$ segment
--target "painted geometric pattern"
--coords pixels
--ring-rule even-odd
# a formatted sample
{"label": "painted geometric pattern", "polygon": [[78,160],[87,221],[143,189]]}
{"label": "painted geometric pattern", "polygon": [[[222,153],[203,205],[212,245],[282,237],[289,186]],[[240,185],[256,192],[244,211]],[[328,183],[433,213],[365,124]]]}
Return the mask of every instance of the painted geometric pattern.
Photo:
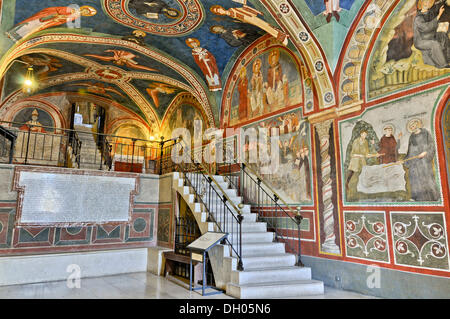
{"label": "painted geometric pattern", "polygon": [[15,228],[14,232],[13,247],[44,247],[53,245],[54,241],[55,228],[49,227],[36,227],[19,227]]}
{"label": "painted geometric pattern", "polygon": [[449,270],[449,257],[448,252],[444,213],[421,213],[397,212],[391,213],[392,231],[395,261],[396,264],[412,266],[424,268]]}
{"label": "painted geometric pattern", "polygon": [[55,233],[55,245],[82,245],[89,244],[91,236],[92,227],[68,227],[64,228],[56,228]]}
{"label": "painted geometric pattern", "polygon": [[130,223],[127,226],[125,234],[125,242],[144,241],[150,241],[153,239],[154,219],[154,208],[150,209],[141,210],[135,209],[132,214]]}
{"label": "painted geometric pattern", "polygon": [[11,242],[12,232],[14,225],[14,217],[15,209],[9,208],[3,208],[1,209],[0,210],[0,248],[6,248],[11,246]]}
{"label": "painted geometric pattern", "polygon": [[344,212],[345,224],[345,233],[346,253],[348,257],[374,260],[378,261],[389,262],[388,243],[386,233],[386,229],[385,212]]}
{"label": "painted geometric pattern", "polygon": [[166,208],[162,209],[159,209],[158,214],[158,228],[157,237],[158,241],[165,242],[169,242],[170,240],[170,219],[171,212],[170,208]]}

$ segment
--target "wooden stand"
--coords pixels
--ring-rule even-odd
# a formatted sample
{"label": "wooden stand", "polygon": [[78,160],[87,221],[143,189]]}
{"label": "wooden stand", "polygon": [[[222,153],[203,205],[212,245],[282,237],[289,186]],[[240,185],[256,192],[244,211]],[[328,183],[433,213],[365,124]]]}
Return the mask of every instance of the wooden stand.
{"label": "wooden stand", "polygon": [[[163,253],[165,260],[165,268],[164,273],[165,275],[170,274],[168,275],[173,275],[174,270],[175,266],[174,263],[177,262],[186,264],[190,264],[190,257],[172,252],[165,252]],[[194,285],[201,281],[203,276],[203,263],[195,261],[193,264],[194,270],[194,277],[193,279]]]}

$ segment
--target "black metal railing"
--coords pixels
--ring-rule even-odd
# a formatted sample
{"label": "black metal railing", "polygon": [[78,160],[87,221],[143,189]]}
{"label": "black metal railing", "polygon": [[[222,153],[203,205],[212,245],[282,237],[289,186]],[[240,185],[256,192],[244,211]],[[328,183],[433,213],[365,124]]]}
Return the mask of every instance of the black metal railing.
{"label": "black metal railing", "polygon": [[219,232],[228,233],[229,235],[224,241],[228,244],[231,250],[231,254],[238,258],[237,270],[243,270],[242,253],[242,223],[243,219],[242,212],[232,201],[210,172],[210,168],[200,161],[197,161],[198,157],[195,157],[196,151],[192,151],[184,142],[179,144],[179,147],[184,149],[184,153],[185,158],[177,160],[177,164],[176,171],[183,173],[184,186],[189,186],[194,190],[195,202],[202,204],[206,211],[208,221],[214,222]]}
{"label": "black metal railing", "polygon": [[[70,135],[53,128],[27,123],[17,123],[0,121],[2,125],[7,126],[9,131],[13,132],[16,137],[14,145],[12,149],[12,159],[10,163],[16,164],[31,165],[59,166],[68,167],[75,162],[76,166],[79,158],[79,151],[81,147],[77,135],[73,134]],[[22,125],[21,129],[11,126],[15,124]]]}
{"label": "black metal railing", "polygon": [[179,254],[185,255],[189,257],[190,251],[187,247],[188,245],[201,236],[201,233],[196,222],[195,218],[192,216],[187,216],[183,217],[176,217],[175,242],[175,246],[174,253]]}
{"label": "black metal railing", "polygon": [[17,136],[16,134],[0,125],[0,158],[2,158],[7,159],[7,163],[11,164],[13,160],[13,155],[14,151],[15,143]]}
{"label": "black metal railing", "polygon": [[[142,173],[162,174],[173,171],[175,167],[171,157],[173,146],[177,144],[177,139],[154,141],[98,133],[89,129],[83,130],[76,130],[64,129],[47,126],[24,123],[0,121],[3,129],[0,133],[0,155],[7,154],[12,158],[0,157],[0,163],[9,163],[27,165],[55,166],[88,169],[111,170]],[[12,133],[15,137],[12,145],[9,137]],[[7,130],[10,134],[1,134]]]}
{"label": "black metal railing", "polygon": [[[252,208],[258,215],[258,219],[267,223],[269,230],[273,230],[275,234],[275,240],[284,242],[287,246],[287,250],[297,255],[297,265],[302,266],[301,257],[301,222],[303,218],[298,211],[292,211],[287,203],[281,199],[281,197],[254,171],[250,169],[247,163],[241,163],[240,176],[240,192],[244,199],[244,202],[252,204]],[[292,242],[297,239],[297,246]]]}
{"label": "black metal railing", "polygon": [[275,240],[286,243],[288,252],[294,253],[297,257],[297,265],[302,266],[301,257],[301,222],[303,218],[300,213],[299,209],[293,210],[271,186],[242,158],[238,156],[239,152],[237,140],[234,138],[230,140],[223,140],[218,143],[223,150],[224,158],[222,162],[217,164],[217,169],[218,173],[226,178],[234,188],[238,189],[239,195],[243,197],[243,203],[252,205],[253,212],[257,213],[258,219],[260,221],[266,222],[269,229],[273,231],[275,235]]}

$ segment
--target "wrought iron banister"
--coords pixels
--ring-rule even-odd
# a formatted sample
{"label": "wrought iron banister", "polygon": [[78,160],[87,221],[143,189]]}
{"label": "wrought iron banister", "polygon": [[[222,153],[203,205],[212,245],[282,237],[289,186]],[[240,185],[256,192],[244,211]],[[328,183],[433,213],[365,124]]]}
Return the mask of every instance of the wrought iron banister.
{"label": "wrought iron banister", "polygon": [[[299,211],[293,211],[283,199],[275,192],[271,194],[261,185],[269,186],[261,177],[248,167],[248,164],[242,163],[240,180],[243,198],[247,201],[249,200],[249,188],[256,190],[256,209],[259,217],[268,223],[269,228],[272,228],[275,232],[275,240],[281,239],[288,245],[289,249],[297,254],[297,265],[302,266],[301,257],[300,228],[303,217],[301,216]],[[295,224],[297,232],[298,244],[296,248],[290,243],[290,238],[293,234],[289,233],[290,226],[294,225]],[[291,213],[287,212],[284,207],[288,208]],[[249,201],[255,201],[255,198],[254,198]],[[283,206],[280,205],[280,200],[283,204]],[[253,173],[256,178],[255,179],[252,175]]]}
{"label": "wrought iron banister", "polygon": [[[129,171],[147,173],[162,174],[173,170],[173,165],[170,154],[173,146],[177,143],[175,139],[156,141],[94,132],[89,129],[84,130],[76,129],[67,129],[44,125],[35,125],[25,122],[13,122],[0,120],[0,125],[17,135],[16,142],[11,152],[11,162],[16,164],[50,166],[58,166],[79,168],[102,169],[106,166],[110,170],[115,163],[114,169],[120,171]],[[6,163],[8,159],[0,157],[0,162]],[[0,141],[0,149],[2,146],[2,141]]]}
{"label": "wrought iron banister", "polygon": [[195,200],[200,203],[205,207],[209,220],[215,223],[220,232],[229,233],[231,232],[232,236],[228,236],[225,240],[238,259],[237,270],[243,270],[242,253],[242,224],[243,218],[241,210],[235,205],[224,190],[209,171],[202,161],[195,160],[195,154],[183,141],[179,145],[185,150],[184,154],[190,154],[189,158],[181,161],[177,164],[179,172],[183,173],[184,185],[192,187],[195,194]]}
{"label": "wrought iron banister", "polygon": [[[256,210],[259,218],[264,220],[270,228],[274,230],[276,240],[281,239],[286,243],[289,249],[297,254],[297,265],[302,266],[301,257],[301,244],[300,240],[301,236],[300,232],[301,223],[303,218],[300,214],[300,209],[295,210],[267,183],[244,159],[234,156],[235,152],[232,152],[227,146],[228,144],[222,140],[223,149],[226,157],[223,165],[219,167],[218,171],[234,185],[239,190],[241,195],[246,203],[256,204]],[[295,248],[289,239],[294,235],[289,233],[289,225],[296,225],[298,244]],[[252,190],[256,198],[252,198],[249,194]],[[235,173],[239,173],[236,179],[231,178],[236,177]],[[278,227],[279,224],[285,227]],[[236,146],[231,149],[235,150]]]}
{"label": "wrought iron banister", "polygon": [[4,157],[7,153],[8,151],[7,144],[7,140],[10,142],[8,158],[8,163],[11,164],[13,160],[13,157],[15,142],[17,138],[17,135],[0,125],[0,157]]}

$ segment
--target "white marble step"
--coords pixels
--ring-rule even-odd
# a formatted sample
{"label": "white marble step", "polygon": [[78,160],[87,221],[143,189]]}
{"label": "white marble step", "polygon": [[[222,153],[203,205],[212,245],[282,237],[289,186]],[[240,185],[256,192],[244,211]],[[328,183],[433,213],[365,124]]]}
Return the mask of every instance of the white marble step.
{"label": "white marble step", "polygon": [[[249,257],[254,257],[271,256],[285,253],[285,248],[284,243],[277,242],[261,243],[247,243],[243,241],[242,248],[242,256]],[[235,256],[234,251],[232,251],[233,255],[231,256]]]}
{"label": "white marble step", "polygon": [[273,282],[288,281],[311,280],[311,268],[307,267],[290,266],[288,267],[279,267],[271,269],[265,268],[231,272],[231,283],[238,285],[242,285],[256,283],[264,283]]}
{"label": "white marble step", "polygon": [[263,283],[239,285],[241,286],[230,283],[227,284],[226,293],[236,298],[245,299],[274,298],[295,297],[314,295],[319,295],[324,293],[324,287],[323,282],[314,280],[297,280],[297,281]]}
{"label": "white marble step", "polygon": [[243,255],[242,259],[244,270],[258,269],[262,268],[262,265],[267,268],[283,267],[290,266],[294,266],[296,263],[296,256],[292,254],[286,253],[282,254],[265,256],[247,256]]}
{"label": "white marble step", "polygon": [[[219,203],[223,201],[223,198],[219,190],[218,194],[214,193],[208,194],[210,193],[206,193],[203,197],[203,200],[206,202],[210,200],[211,198],[211,202],[219,202]],[[238,196],[228,196],[228,199],[232,201],[236,206],[241,203],[242,203],[243,199],[242,197]]]}
{"label": "white marble step", "polygon": [[[266,232],[242,232],[242,239],[243,243],[268,243],[273,242],[274,238],[274,233],[265,231]],[[233,240],[237,235],[239,239],[239,233],[235,232],[231,232],[228,237],[230,241],[234,241]]]}
{"label": "white marble step", "polygon": [[[254,214],[243,214],[244,219],[243,217],[242,223],[255,223],[256,221],[256,217],[258,217]],[[223,222],[224,216],[222,215],[224,215],[223,211],[217,213],[213,211],[211,214],[215,219],[215,220],[219,222]],[[227,220],[227,224],[233,224],[237,223],[237,221],[228,211],[227,214],[226,218]],[[235,214],[235,215],[237,219],[237,214]]]}
{"label": "white marble step", "polygon": [[[267,224],[264,222],[253,222],[245,223],[243,222],[241,228],[242,226],[242,232],[266,232],[267,230]],[[236,225],[232,226],[234,225],[230,222],[225,224],[219,221],[218,222],[218,223],[223,230],[234,231],[236,231]]]}

